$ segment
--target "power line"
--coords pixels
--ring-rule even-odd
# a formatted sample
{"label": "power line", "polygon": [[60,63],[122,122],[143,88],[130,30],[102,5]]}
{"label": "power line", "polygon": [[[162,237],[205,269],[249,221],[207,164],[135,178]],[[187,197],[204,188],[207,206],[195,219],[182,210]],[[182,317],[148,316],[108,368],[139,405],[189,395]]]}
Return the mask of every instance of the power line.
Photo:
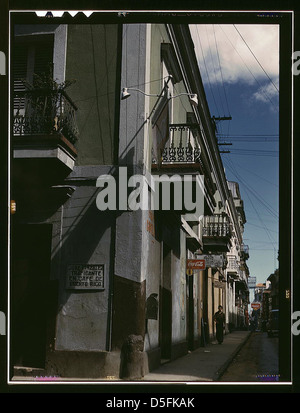
{"label": "power line", "polygon": [[217,109],[218,114],[219,116],[219,112],[218,108],[213,91],[212,92],[212,87],[209,75],[203,50],[202,45],[200,38],[198,25],[196,25],[197,36],[198,38],[199,44],[200,46],[204,64],[207,77],[210,89],[216,109]]}
{"label": "power line", "polygon": [[277,143],[280,141],[276,138],[256,137],[250,138],[246,138],[240,137],[242,138],[227,136],[225,137],[218,137],[218,142],[220,142],[221,144],[222,140],[220,139],[224,139],[229,140],[235,142],[255,143],[259,142],[266,143]]}
{"label": "power line", "polygon": [[[256,213],[258,218],[261,223],[262,227],[264,228],[266,233],[274,248],[275,248],[276,244],[276,241],[273,240],[270,233],[269,232],[267,228],[261,218],[257,210],[254,205],[250,196],[249,195],[247,185],[246,188],[246,193],[250,202],[252,206],[252,207]],[[236,172],[238,179],[241,180],[240,176],[239,178],[238,175],[238,174]],[[235,171],[234,167],[231,169],[234,169]]]}
{"label": "power line", "polygon": [[[275,134],[231,134],[232,137],[279,137],[279,135]],[[218,135],[222,135],[220,132]]]}
{"label": "power line", "polygon": [[222,68],[220,61],[220,59],[218,47],[216,37],[215,29],[215,25],[213,25],[213,30],[215,42],[217,54],[220,70],[221,78],[224,94],[227,107],[228,113],[230,116],[230,111],[228,101],[226,92],[225,87],[223,75]]}
{"label": "power line", "polygon": [[265,207],[274,218],[278,219],[278,214],[267,202],[262,200],[262,197],[257,194],[255,190],[249,186],[250,185],[246,183],[243,178],[241,178],[232,164],[231,160],[228,159],[229,163],[226,162],[227,166],[238,180],[239,181],[239,183],[240,181],[247,191],[251,192],[254,197]]}
{"label": "power line", "polygon": [[209,41],[207,29],[207,25],[205,25],[207,41],[207,43],[209,47],[210,55],[213,69],[215,77],[216,85],[220,100],[220,103],[223,111],[223,115],[225,113],[224,110],[223,103],[222,101],[220,92],[219,87],[219,83],[217,79],[213,56],[210,43]]}
{"label": "power line", "polygon": [[235,25],[234,23],[233,25],[238,33],[253,56],[268,78],[273,85],[275,89],[279,92],[279,90],[263,67],[256,57],[255,55],[247,43],[244,38],[241,34],[240,32]]}
{"label": "power line", "polygon": [[209,48],[211,59],[212,64],[215,76],[216,87],[219,95],[220,102],[222,109],[224,116],[225,114],[225,112],[221,95],[219,86],[219,82],[217,78],[215,65],[214,62],[213,54],[211,49],[211,45],[208,37],[207,26],[207,25],[205,26],[206,30],[207,42],[209,46]]}
{"label": "power line", "polygon": [[235,161],[235,165],[240,166],[238,167],[252,174],[262,180],[263,180],[268,183],[272,185],[273,185],[278,188],[278,185],[257,174],[251,170],[248,169],[236,162]]}
{"label": "power line", "polygon": [[[254,226],[263,230],[264,228],[259,225],[254,224],[249,222],[248,220],[247,222],[247,226],[249,225]],[[269,232],[273,232],[277,234],[278,234],[278,231],[272,230],[269,228],[268,229]]]}
{"label": "power line", "polygon": [[238,155],[257,156],[261,156],[278,157],[279,155],[279,151],[274,151],[260,150],[256,150],[238,149],[231,149],[229,153],[230,153]]}
{"label": "power line", "polygon": [[274,107],[277,112],[279,112],[278,108],[266,93],[264,93],[262,85],[260,84],[248,66],[240,54],[232,43],[231,41],[221,26],[219,24],[219,26],[222,30],[225,35],[229,41],[231,45],[245,65],[252,76],[261,89],[262,90],[262,94],[266,95],[265,96],[270,102]]}

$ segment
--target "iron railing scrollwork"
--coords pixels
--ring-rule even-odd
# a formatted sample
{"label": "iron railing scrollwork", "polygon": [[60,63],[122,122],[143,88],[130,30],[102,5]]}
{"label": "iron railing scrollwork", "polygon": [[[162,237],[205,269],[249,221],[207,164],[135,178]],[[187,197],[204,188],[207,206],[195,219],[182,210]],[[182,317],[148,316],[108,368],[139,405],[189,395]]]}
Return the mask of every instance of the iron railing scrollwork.
{"label": "iron railing scrollwork", "polygon": [[204,219],[202,231],[202,235],[205,237],[230,237],[231,235],[231,228],[227,215],[217,214],[210,216],[205,216]]}
{"label": "iron railing scrollwork", "polygon": [[[198,124],[169,124],[169,132],[170,136],[169,145],[165,147],[162,153],[162,164],[175,163],[201,163],[200,154],[201,156],[201,151],[200,147],[193,147],[191,144],[191,135],[196,133],[199,128]],[[156,159],[153,157],[153,163],[156,163]]]}
{"label": "iron railing scrollwork", "polygon": [[77,108],[67,94],[62,90],[55,90],[34,89],[30,90],[15,92],[14,97],[13,136],[23,136],[45,134],[51,134],[60,133],[73,144],[77,141],[79,133],[76,121],[76,114]]}

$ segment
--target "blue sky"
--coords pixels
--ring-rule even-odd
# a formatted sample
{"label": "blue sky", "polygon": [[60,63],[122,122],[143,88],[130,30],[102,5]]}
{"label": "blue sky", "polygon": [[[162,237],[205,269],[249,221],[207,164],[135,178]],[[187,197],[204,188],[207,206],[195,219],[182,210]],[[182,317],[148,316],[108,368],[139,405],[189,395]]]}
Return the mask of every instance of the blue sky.
{"label": "blue sky", "polygon": [[247,222],[245,226],[244,239],[245,244],[249,245],[250,257],[247,263],[249,267],[251,276],[255,276],[258,282],[265,282],[267,278],[278,266],[277,256],[278,248],[278,226],[279,154],[279,89],[278,85],[279,71],[279,31],[276,25],[261,26],[247,25],[200,25],[190,27],[209,105],[212,116],[231,116],[233,120],[217,122],[219,142],[230,142],[231,146],[220,146],[220,150],[227,150],[231,152],[222,154],[227,179],[238,182],[244,203]]}

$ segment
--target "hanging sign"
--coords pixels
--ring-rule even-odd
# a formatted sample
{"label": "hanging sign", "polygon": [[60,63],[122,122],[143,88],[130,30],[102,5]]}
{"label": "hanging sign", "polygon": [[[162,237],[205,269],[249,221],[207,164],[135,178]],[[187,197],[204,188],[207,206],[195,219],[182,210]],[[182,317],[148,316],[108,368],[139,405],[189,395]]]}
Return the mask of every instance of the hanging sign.
{"label": "hanging sign", "polygon": [[248,277],[248,288],[255,288],[256,286],[256,277]]}
{"label": "hanging sign", "polygon": [[197,255],[198,258],[201,259],[205,260],[206,266],[206,268],[223,268],[224,264],[224,256],[222,255]]}
{"label": "hanging sign", "polygon": [[256,310],[260,309],[260,305],[261,306],[259,302],[253,302],[255,303],[251,303],[251,309],[252,307],[255,311]]}
{"label": "hanging sign", "polygon": [[206,268],[206,264],[204,259],[187,259],[187,269],[190,270],[205,270]]}

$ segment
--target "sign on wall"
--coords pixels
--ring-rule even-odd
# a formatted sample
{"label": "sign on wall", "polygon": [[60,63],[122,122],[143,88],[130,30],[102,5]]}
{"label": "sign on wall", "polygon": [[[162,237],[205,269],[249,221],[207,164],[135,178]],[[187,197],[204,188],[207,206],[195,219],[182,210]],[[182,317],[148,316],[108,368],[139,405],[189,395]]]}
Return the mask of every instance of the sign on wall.
{"label": "sign on wall", "polygon": [[104,264],[70,264],[67,269],[66,288],[69,289],[100,289],[104,289]]}
{"label": "sign on wall", "polygon": [[224,259],[223,255],[197,255],[197,258],[205,260],[207,269],[208,268],[223,268],[224,264]]}

